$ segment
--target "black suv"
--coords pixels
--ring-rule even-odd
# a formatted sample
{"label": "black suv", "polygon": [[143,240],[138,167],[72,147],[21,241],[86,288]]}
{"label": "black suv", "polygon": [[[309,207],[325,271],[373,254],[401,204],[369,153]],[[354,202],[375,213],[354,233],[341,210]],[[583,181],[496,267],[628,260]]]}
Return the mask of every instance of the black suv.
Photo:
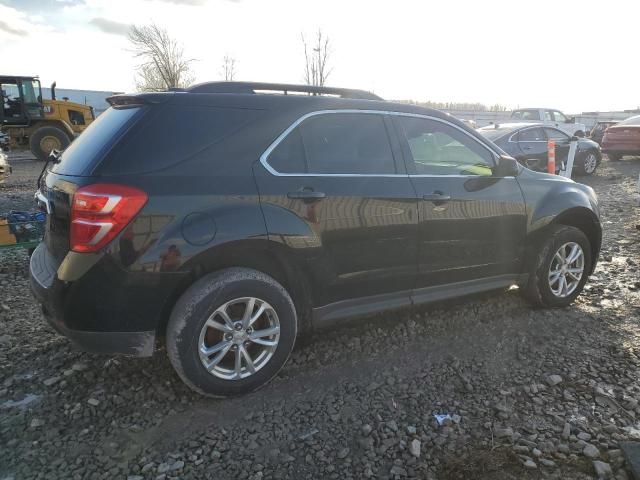
{"label": "black suv", "polygon": [[523,167],[488,140],[449,115],[410,105],[386,102],[364,91],[253,83],[207,83],[186,90],[111,97],[111,106],[48,168],[35,198],[48,213],[45,238],[30,258],[31,285],[50,323],[80,346],[91,351],[149,356],[162,338],[177,373],[193,390],[215,396],[237,395],[260,387],[282,369],[300,333],[349,317],[518,285],[533,305],[563,307],[575,300],[594,268],[602,241],[597,200],[592,188],[557,176],[533,172]]}

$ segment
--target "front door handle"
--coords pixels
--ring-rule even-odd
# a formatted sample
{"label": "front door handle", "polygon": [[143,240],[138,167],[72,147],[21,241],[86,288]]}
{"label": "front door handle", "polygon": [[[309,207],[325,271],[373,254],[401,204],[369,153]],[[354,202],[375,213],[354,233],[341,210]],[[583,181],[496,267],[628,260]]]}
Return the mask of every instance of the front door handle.
{"label": "front door handle", "polygon": [[315,200],[319,200],[325,198],[326,194],[322,192],[311,190],[299,190],[301,191],[288,192],[286,196],[290,199]]}
{"label": "front door handle", "polygon": [[426,200],[436,203],[446,202],[451,200],[451,196],[445,194],[441,192],[435,192],[431,194],[427,194],[423,195],[423,199]]}

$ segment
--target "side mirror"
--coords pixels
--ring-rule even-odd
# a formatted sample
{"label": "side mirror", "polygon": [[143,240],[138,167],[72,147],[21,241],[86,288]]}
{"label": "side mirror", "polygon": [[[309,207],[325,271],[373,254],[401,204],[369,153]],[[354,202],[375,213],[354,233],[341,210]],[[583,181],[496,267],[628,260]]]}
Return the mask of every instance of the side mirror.
{"label": "side mirror", "polygon": [[517,160],[512,157],[505,155],[499,157],[497,165],[494,169],[493,176],[502,177],[506,177],[517,176],[520,170]]}
{"label": "side mirror", "polygon": [[567,123],[574,124],[576,122],[575,115],[574,117],[570,117],[567,119]]}

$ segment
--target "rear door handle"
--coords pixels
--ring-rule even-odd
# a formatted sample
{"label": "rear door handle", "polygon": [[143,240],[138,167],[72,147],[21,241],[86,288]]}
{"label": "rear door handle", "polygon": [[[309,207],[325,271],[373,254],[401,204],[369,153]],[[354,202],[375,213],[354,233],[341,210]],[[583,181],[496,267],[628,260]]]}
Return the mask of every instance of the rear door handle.
{"label": "rear door handle", "polygon": [[423,199],[426,200],[436,202],[443,202],[450,201],[452,196],[444,194],[440,192],[435,192],[431,194],[427,194],[423,195]]}
{"label": "rear door handle", "polygon": [[288,192],[286,196],[290,199],[315,200],[322,199],[326,197],[326,193],[310,190],[302,190],[300,191]]}

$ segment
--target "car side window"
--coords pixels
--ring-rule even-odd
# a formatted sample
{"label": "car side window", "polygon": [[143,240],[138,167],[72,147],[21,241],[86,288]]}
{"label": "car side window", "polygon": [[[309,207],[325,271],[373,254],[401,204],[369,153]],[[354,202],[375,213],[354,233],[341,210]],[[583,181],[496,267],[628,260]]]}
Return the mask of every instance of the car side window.
{"label": "car side window", "polygon": [[542,129],[543,128],[529,128],[520,131],[518,135],[518,142],[542,141],[546,141],[547,139]]}
{"label": "car side window", "polygon": [[342,174],[396,174],[396,169],[390,142],[382,115],[375,114],[336,113],[312,116],[304,121],[287,135],[270,154],[268,160],[269,165],[279,173]]}
{"label": "car side window", "polygon": [[399,116],[398,122],[407,142],[414,168],[409,170],[419,175],[472,175],[491,176],[494,163],[493,154],[479,142],[460,130],[443,122],[428,119]]}
{"label": "car side window", "polygon": [[268,160],[269,165],[279,173],[307,173],[306,161],[306,157],[299,129],[297,127],[287,135],[276,147],[270,154]]}
{"label": "car side window", "polygon": [[552,128],[545,128],[545,132],[548,138],[548,139],[555,140],[569,140],[569,136],[563,132],[559,130]]}
{"label": "car side window", "polygon": [[553,121],[552,112],[545,110],[544,113],[545,118],[543,119],[546,121]]}
{"label": "car side window", "polygon": [[299,126],[300,132],[306,155],[308,173],[327,174],[395,174],[396,170],[390,142],[382,115],[375,114],[341,113],[313,116],[306,120]]}
{"label": "car side window", "polygon": [[522,113],[521,119],[523,120],[538,121],[540,120],[538,110],[523,110]]}
{"label": "car side window", "polygon": [[558,111],[554,111],[553,114],[556,122],[565,123],[567,123],[567,118],[565,115]]}

